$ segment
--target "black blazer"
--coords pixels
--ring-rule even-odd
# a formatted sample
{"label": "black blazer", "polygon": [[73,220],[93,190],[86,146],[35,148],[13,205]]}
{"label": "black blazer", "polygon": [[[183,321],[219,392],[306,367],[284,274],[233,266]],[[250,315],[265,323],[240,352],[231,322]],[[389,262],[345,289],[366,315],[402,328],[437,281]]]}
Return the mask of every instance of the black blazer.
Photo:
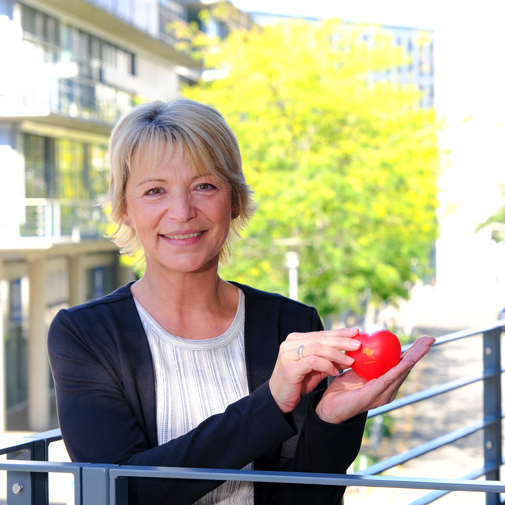
{"label": "black blazer", "polygon": [[[313,411],[321,391],[303,400],[293,414],[282,415],[271,395],[268,383],[276,361],[279,346],[289,333],[322,330],[322,325],[316,310],[278,295],[262,292],[238,283],[245,296],[245,342],[249,395],[229,406],[224,413],[212,416],[187,434],[159,446],[157,439],[155,377],[149,345],[128,284],[110,295],[58,313],[50,327],[48,341],[49,355],[54,378],[60,429],[71,459],[81,462],[177,467],[240,469],[253,460],[255,470],[276,470],[344,473],[359,451],[366,415],[361,415],[338,426],[322,422]],[[190,504],[217,486],[220,482],[148,479],[129,479],[129,505]],[[318,504],[339,502],[344,489],[324,486],[286,486],[255,483],[255,504],[260,505],[273,503],[304,504],[313,499]]]}

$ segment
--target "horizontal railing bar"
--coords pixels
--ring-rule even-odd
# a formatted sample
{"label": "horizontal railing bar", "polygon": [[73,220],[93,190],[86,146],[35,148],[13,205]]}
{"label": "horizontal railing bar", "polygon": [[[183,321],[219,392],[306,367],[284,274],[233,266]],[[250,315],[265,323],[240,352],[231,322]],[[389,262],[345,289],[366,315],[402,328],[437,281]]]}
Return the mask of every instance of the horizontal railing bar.
{"label": "horizontal railing bar", "polygon": [[444,496],[450,493],[452,491],[444,490],[442,491],[433,491],[416,500],[413,502],[409,503],[409,505],[426,505],[430,504]]}
{"label": "horizontal railing bar", "polygon": [[61,440],[62,438],[60,428],[51,430],[34,434],[27,435],[24,437],[34,441],[39,440],[44,440],[49,443]]}
{"label": "horizontal railing bar", "polygon": [[486,369],[484,372],[454,380],[447,383],[436,386],[411,395],[406,396],[395,400],[389,404],[383,406],[369,411],[368,418],[371,418],[405,406],[448,392],[488,378],[494,375],[492,371]]}
{"label": "horizontal railing bar", "polygon": [[99,202],[92,200],[67,199],[49,198],[24,198],[24,206],[43,206],[51,204],[58,204],[62,206],[83,206],[91,208],[99,205]]}
{"label": "horizontal railing bar", "polygon": [[40,440],[44,440],[49,443],[62,439],[60,429],[55,429],[44,432],[24,436],[22,439],[18,439],[10,442],[6,445],[0,447],[0,455],[2,455],[21,450],[26,449],[30,449],[33,443]]}
{"label": "horizontal railing bar", "polygon": [[31,449],[33,444],[33,440],[20,439],[9,442],[9,444],[5,446],[0,447],[0,455],[4,455],[10,453],[26,449]]}
{"label": "horizontal railing bar", "polygon": [[496,422],[493,418],[484,418],[464,427],[455,430],[449,433],[425,443],[373,465],[363,470],[355,472],[355,474],[362,475],[372,475],[384,472],[386,470],[399,465],[439,448],[465,437]]}
{"label": "horizontal railing bar", "polygon": [[[409,505],[427,505],[451,492],[451,491],[443,490],[445,491],[434,491],[408,504]],[[480,477],[486,473],[492,471],[496,469],[498,465],[486,465],[482,467],[461,477],[462,480],[472,480],[476,479]]]}
{"label": "horizontal railing bar", "polygon": [[[504,329],[505,325],[505,320],[499,320],[490,324],[467,329],[454,332],[443,336],[435,339],[436,340],[432,347],[434,347],[450,342],[460,339],[469,337],[499,328]],[[403,352],[410,348],[414,343],[402,346],[402,352]]]}
{"label": "horizontal railing bar", "polygon": [[451,479],[436,479],[376,476],[307,473],[264,471],[227,470],[178,468],[160,467],[122,466],[110,469],[111,486],[115,485],[114,480],[120,477],[169,478],[179,479],[228,481],[261,482],[292,484],[302,484],[352,486],[388,487],[447,490],[455,491],[494,492],[505,492],[505,483],[498,481],[479,481]]}
{"label": "horizontal railing bar", "polygon": [[39,472],[46,473],[50,472],[61,473],[71,473],[75,475],[79,473],[82,467],[94,466],[90,464],[61,462],[35,461],[17,460],[0,461],[0,470],[23,472]]}

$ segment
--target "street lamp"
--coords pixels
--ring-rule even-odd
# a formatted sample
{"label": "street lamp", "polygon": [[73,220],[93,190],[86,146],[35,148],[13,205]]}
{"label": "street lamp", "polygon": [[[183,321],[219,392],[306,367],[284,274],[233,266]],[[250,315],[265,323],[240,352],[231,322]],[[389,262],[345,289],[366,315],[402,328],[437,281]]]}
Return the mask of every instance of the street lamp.
{"label": "street lamp", "polygon": [[289,298],[294,300],[298,300],[298,276],[299,258],[299,254],[294,251],[287,251],[284,256],[285,264],[289,270]]}

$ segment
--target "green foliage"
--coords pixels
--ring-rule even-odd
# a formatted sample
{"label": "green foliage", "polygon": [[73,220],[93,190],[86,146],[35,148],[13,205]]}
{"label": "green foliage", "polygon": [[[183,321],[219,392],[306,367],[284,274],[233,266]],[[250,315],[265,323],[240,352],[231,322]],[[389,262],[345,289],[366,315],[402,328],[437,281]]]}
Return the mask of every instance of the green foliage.
{"label": "green foliage", "polygon": [[[374,80],[373,73],[406,63],[406,57],[400,48],[392,45],[388,35],[376,30],[373,44],[366,42],[362,26],[350,27],[334,20],[318,23],[294,22],[248,31],[233,30],[218,46],[214,40],[203,53],[205,68],[230,70],[227,78],[199,84],[182,90],[185,96],[214,106],[222,113],[237,136],[241,149],[246,177],[253,189],[259,208],[240,241],[234,245],[231,262],[220,270],[222,277],[248,283],[259,288],[288,294],[288,275],[283,263],[284,252],[295,249],[300,253],[299,296],[302,301],[317,306],[322,315],[350,310],[360,313],[359,296],[369,287],[374,301],[407,296],[406,282],[427,273],[429,253],[437,234],[436,205],[437,155],[434,111],[417,107],[420,95],[416,87]],[[417,258],[417,273],[411,270],[411,258]]]}
{"label": "green foliage", "polygon": [[[505,241],[505,204],[495,214],[491,216],[484,222],[480,224],[476,227],[475,232],[477,232],[487,226],[491,226],[492,230],[492,239],[498,242]],[[505,198],[505,184],[502,188],[502,193]]]}
{"label": "green foliage", "polygon": [[[381,438],[390,438],[393,433],[395,420],[391,414],[387,413],[381,415]],[[365,426],[363,438],[365,440],[369,440],[371,437],[372,425],[378,421],[376,416],[372,418],[367,420]]]}

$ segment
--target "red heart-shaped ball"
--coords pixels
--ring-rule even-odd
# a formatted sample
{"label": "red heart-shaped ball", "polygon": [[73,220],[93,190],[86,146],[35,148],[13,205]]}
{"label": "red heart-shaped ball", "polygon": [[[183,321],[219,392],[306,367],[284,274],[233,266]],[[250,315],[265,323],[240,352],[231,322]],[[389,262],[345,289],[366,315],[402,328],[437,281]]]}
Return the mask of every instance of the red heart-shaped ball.
{"label": "red heart-shaped ball", "polygon": [[366,333],[360,333],[354,338],[362,343],[360,349],[356,351],[347,351],[346,354],[355,360],[351,368],[361,377],[366,380],[376,379],[387,372],[399,363],[401,356],[401,345],[399,340],[396,335],[387,330],[380,330],[370,334]]}

